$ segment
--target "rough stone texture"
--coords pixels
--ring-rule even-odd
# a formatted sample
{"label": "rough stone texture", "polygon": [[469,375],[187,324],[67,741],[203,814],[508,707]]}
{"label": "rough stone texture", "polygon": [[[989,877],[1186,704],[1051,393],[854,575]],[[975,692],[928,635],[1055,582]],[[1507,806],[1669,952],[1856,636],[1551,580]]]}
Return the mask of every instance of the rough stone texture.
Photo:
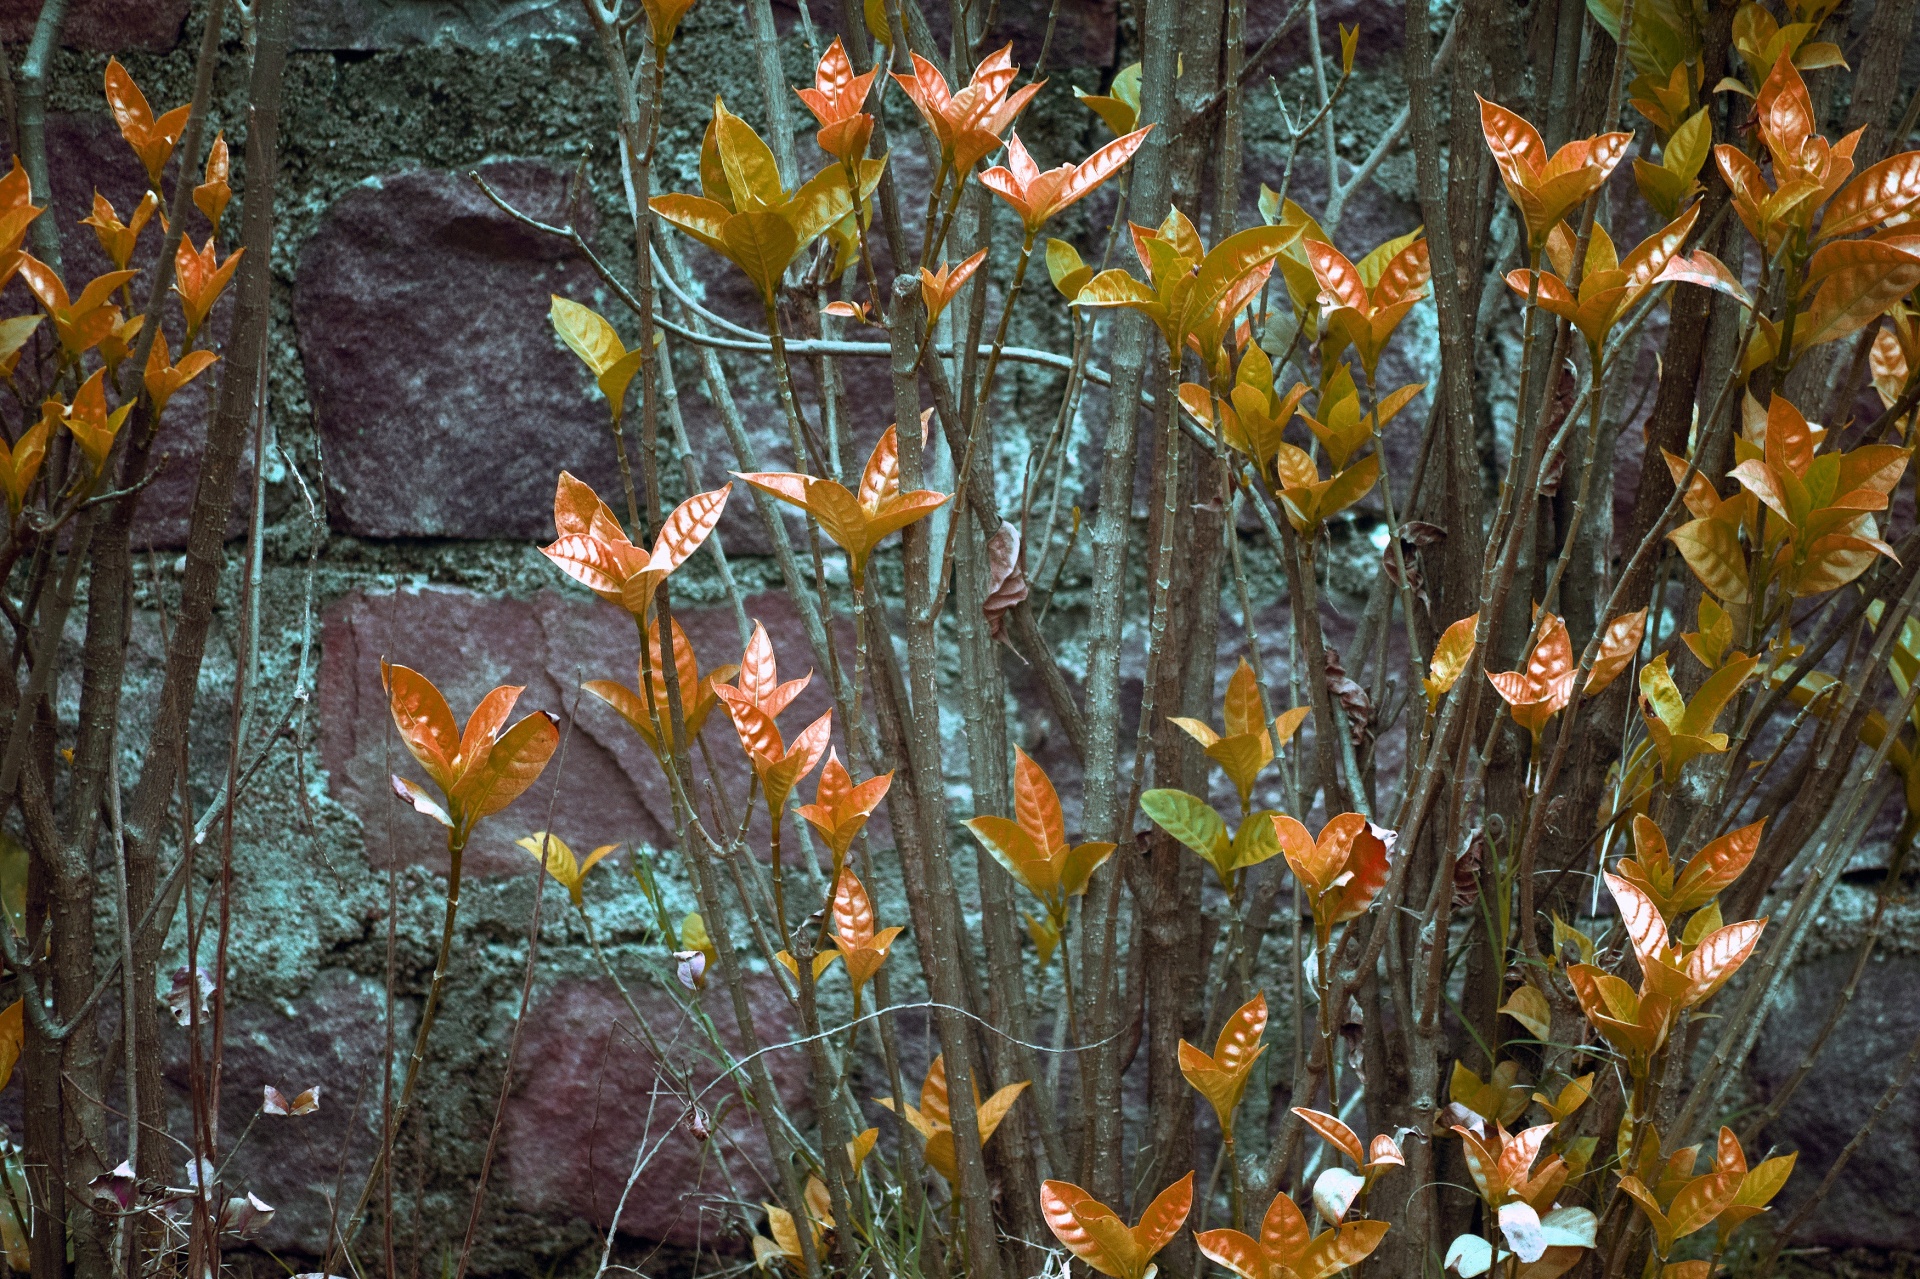
{"label": "rough stone texture", "polygon": [[[394,823],[391,852],[385,847],[386,811],[395,804],[385,778],[390,770],[419,778],[419,771],[389,730],[379,672],[380,658],[415,667],[438,682],[460,721],[494,684],[526,685],[514,714],[569,710],[582,680],[609,677],[637,688],[638,638],[626,614],[579,591],[544,591],[530,599],[490,598],[463,591],[431,589],[372,595],[356,589],[328,605],[322,626],[323,661],[319,689],[321,752],[333,796],[367,822],[374,863],[446,867],[440,828],[406,814]],[[614,841],[665,847],[673,843],[670,797],[660,770],[634,732],[607,705],[583,693],[560,773],[555,830],[583,849]],[[465,857],[468,874],[518,873],[526,857],[511,841],[540,826],[550,794],[544,781],[510,816],[488,823]],[[688,607],[675,612],[706,669],[739,661],[741,647],[732,609]],[[792,677],[808,668],[804,637],[784,593],[749,598],[749,613],[765,624]],[[745,760],[722,712],[713,712],[704,735],[728,794],[746,794]],[[828,708],[824,680],[817,680],[781,718],[789,737]],[[765,848],[764,816],[753,833],[756,847]]]}
{"label": "rough stone texture", "polygon": [[[68,9],[61,28],[61,42],[67,47],[92,52],[125,53],[131,50],[164,52],[175,47],[192,4],[190,0],[74,0]],[[0,0],[0,41],[13,47],[30,41],[40,9],[38,0]]]}
{"label": "rough stone texture", "polygon": [[[222,1127],[233,1142],[244,1129],[247,1138],[235,1144],[223,1181],[230,1195],[253,1193],[276,1209],[258,1240],[263,1247],[314,1255],[325,1250],[329,1228],[328,1200],[338,1192],[350,1198],[364,1181],[378,1142],[380,1077],[385,1049],[384,995],[379,984],[337,968],[320,970],[306,995],[282,1004],[242,1001],[231,1009],[223,1072]],[[264,1086],[274,1086],[289,1099],[315,1084],[321,1087],[320,1109],[307,1116],[259,1117]],[[184,1035],[173,1036],[165,1075],[178,1092],[172,1108],[180,1131],[187,1127],[189,1074]],[[402,1003],[396,1026],[396,1057],[403,1063],[413,1027],[411,1008]]]}
{"label": "rough stone texture", "polygon": [[588,23],[579,5],[559,0],[479,0],[465,3],[428,5],[399,0],[322,0],[300,6],[294,17],[293,47],[303,50],[369,52],[437,45],[489,51],[504,49],[531,37],[576,40],[588,34]]}
{"label": "rough stone texture", "polygon": [[[713,1117],[734,1089],[708,1069],[695,1072],[692,1083],[712,1136],[703,1144],[677,1093],[663,1080],[616,992],[603,982],[565,981],[544,992],[524,1034],[521,1072],[504,1118],[504,1168],[516,1206],[537,1213],[583,1219],[603,1233],[612,1222],[630,1178],[634,1180],[619,1218],[622,1232],[679,1246],[713,1245],[727,1234],[729,1189],[722,1163],[749,1198],[759,1194],[755,1169],[770,1168],[765,1137],[756,1117],[734,1097],[716,1122]],[[659,1043],[681,1061],[699,1051],[697,1028],[665,993],[645,986],[630,990]],[[792,1010],[764,972],[755,980],[754,1021],[763,1044],[777,1044],[795,1034]],[[796,1047],[769,1052],[767,1062],[786,1104],[798,1114],[807,1112],[804,1054]],[[716,979],[699,1002],[737,1044],[732,1008]]]}
{"label": "rough stone texture", "polygon": [[[1781,1197],[1778,1212],[1787,1216],[1796,1210],[1868,1117],[1891,1076],[1920,1035],[1920,1014],[1911,995],[1920,979],[1920,961],[1909,954],[1880,955],[1868,964],[1852,1003],[1816,1067],[1796,1093],[1768,1135],[1784,1148],[1800,1151],[1799,1172]],[[1920,1251],[1920,1225],[1912,1212],[1911,1171],[1920,1157],[1920,1097],[1909,1090],[1895,1100],[1795,1241],[1796,1246],[1864,1247]],[[1751,1072],[1757,1095],[1764,1098],[1793,1075],[1843,990],[1856,958],[1850,950],[1833,953],[1802,966],[1784,985],[1755,1051]]]}
{"label": "rough stone texture", "polygon": [[[585,367],[563,354],[546,318],[549,294],[591,298],[594,277],[561,240],[526,229],[495,207],[465,175],[417,170],[370,179],[338,201],[302,252],[293,302],[316,422],[330,455],[328,501],[337,528],[363,537],[538,537],[550,530],[553,473],[566,468],[611,494],[618,482],[613,443]],[[567,222],[565,174],[534,161],[483,165],[479,174],[514,205],[547,222]]]}

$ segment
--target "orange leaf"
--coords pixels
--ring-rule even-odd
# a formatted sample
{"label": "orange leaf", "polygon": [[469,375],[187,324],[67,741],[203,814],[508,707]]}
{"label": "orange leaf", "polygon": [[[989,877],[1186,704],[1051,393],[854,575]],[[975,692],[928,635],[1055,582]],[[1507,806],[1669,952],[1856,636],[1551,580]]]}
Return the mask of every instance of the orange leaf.
{"label": "orange leaf", "polygon": [[1643,608],[1635,612],[1618,616],[1608,624],[1585,684],[1584,695],[1590,697],[1597,695],[1613,682],[1630,664],[1644,637],[1648,609]]}

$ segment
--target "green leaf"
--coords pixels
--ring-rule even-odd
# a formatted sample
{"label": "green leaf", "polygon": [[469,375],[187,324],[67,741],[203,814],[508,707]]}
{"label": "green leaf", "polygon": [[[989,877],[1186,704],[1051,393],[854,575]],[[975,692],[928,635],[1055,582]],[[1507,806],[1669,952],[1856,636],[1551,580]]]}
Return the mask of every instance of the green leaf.
{"label": "green leaf", "polygon": [[1282,851],[1272,819],[1277,814],[1271,810],[1260,810],[1249,815],[1243,822],[1233,838],[1231,850],[1231,867],[1235,870],[1247,870],[1277,855]]}
{"label": "green leaf", "polygon": [[1206,860],[1225,876],[1225,869],[1231,869],[1231,843],[1225,823],[1215,811],[1201,799],[1178,789],[1154,789],[1144,793],[1140,801],[1142,810],[1167,833]]}

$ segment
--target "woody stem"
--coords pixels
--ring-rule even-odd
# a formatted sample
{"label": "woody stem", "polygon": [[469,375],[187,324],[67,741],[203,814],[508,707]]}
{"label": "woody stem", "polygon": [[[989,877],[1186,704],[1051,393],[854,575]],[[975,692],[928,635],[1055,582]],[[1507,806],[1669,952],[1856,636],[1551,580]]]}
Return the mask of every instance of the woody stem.
{"label": "woody stem", "polygon": [[441,1000],[451,955],[459,906],[466,832],[461,827],[448,827],[447,845],[450,862],[441,942],[403,1084],[354,1210],[341,1223],[342,1238],[350,1242],[381,1178],[398,1133],[408,1111],[423,1068],[425,1052]]}

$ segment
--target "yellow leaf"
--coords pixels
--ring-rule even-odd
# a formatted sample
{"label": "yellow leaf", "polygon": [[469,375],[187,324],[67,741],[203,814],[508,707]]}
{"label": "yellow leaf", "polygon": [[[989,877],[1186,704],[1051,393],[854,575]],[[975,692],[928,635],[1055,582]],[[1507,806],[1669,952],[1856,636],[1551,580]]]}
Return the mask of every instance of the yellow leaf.
{"label": "yellow leaf", "polygon": [[16,1000],[0,1013],[0,1089],[4,1089],[20,1057],[24,1041],[24,1003],[20,1000]]}
{"label": "yellow leaf", "polygon": [[1545,998],[1537,988],[1523,983],[1511,995],[1499,1011],[1522,1024],[1537,1039],[1544,1042],[1550,1039],[1551,1019],[1550,1009]]}
{"label": "yellow leaf", "polygon": [[1428,698],[1430,712],[1437,709],[1440,702],[1459,680],[1475,647],[1474,637],[1478,622],[1478,612],[1455,622],[1445,631],[1436,645],[1430,666],[1430,675],[1422,682]]}

